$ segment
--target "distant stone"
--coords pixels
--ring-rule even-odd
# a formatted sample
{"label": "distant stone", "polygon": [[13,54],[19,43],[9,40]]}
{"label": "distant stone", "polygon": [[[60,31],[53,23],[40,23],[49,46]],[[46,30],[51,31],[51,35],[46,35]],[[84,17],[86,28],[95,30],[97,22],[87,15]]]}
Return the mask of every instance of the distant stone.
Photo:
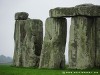
{"label": "distant stone", "polygon": [[15,31],[14,35],[15,43],[14,60],[14,64],[15,66],[30,67],[38,67],[39,65],[40,56],[42,47],[43,39],[43,24],[41,20],[33,19],[29,19],[25,20],[16,20],[15,27]]}
{"label": "distant stone", "polygon": [[15,14],[15,20],[26,20],[28,18],[29,14],[25,12],[19,12]]}
{"label": "distant stone", "polygon": [[66,17],[79,16],[96,16],[96,17],[100,16],[100,6],[99,5],[87,4],[80,4],[82,5],[78,5],[74,7],[64,8],[58,7],[60,8],[55,8],[50,10],[49,13],[50,17]]}
{"label": "distant stone", "polygon": [[66,37],[67,28],[66,25],[67,23],[65,18],[47,18],[45,28],[45,35],[44,39],[43,46],[41,53],[40,60],[39,68],[47,68],[51,69],[52,68],[59,69],[63,69],[65,66],[65,54],[64,56],[65,51]]}

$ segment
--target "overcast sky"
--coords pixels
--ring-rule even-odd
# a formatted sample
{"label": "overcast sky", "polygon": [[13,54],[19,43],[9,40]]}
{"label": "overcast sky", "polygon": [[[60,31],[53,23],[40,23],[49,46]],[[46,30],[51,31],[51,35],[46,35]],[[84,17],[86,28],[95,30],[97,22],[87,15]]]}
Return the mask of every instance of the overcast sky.
{"label": "overcast sky", "polygon": [[[0,55],[4,54],[2,55],[13,57],[14,47],[14,38],[13,40],[14,28],[15,24],[14,15],[16,12],[23,12],[21,11],[29,13],[29,17],[33,19],[40,19],[44,22],[42,23],[45,23],[45,20],[48,16],[49,18],[49,10],[56,7],[70,7],[80,4],[87,3],[91,3],[96,5],[100,5],[100,0],[0,0]],[[66,47],[66,58],[68,61],[68,47]],[[68,21],[69,21],[67,26],[68,26],[69,29],[70,22],[69,24],[70,20],[69,18]]]}

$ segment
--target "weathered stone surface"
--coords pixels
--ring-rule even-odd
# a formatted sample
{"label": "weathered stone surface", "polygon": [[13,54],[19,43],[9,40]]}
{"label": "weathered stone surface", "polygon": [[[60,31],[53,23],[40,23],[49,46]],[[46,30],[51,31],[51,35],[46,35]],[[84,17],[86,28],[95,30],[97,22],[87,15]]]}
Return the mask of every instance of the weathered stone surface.
{"label": "weathered stone surface", "polygon": [[80,4],[82,5],[78,5],[74,7],[64,8],[60,8],[62,7],[52,9],[49,11],[50,17],[67,17],[78,16],[76,15],[81,16],[94,16],[98,17],[99,16],[100,18],[100,6],[99,5],[87,4]]}
{"label": "weathered stone surface", "polygon": [[13,60],[13,65],[18,66],[20,66],[21,65],[20,60],[21,53],[20,42],[20,25],[18,21],[16,21],[15,24],[15,30],[14,35],[15,47]]}
{"label": "weathered stone surface", "polygon": [[71,22],[70,31],[69,44],[69,49],[68,53],[69,61],[69,68],[73,68],[72,69],[76,68],[76,63],[77,65],[76,61],[77,63],[77,34],[75,30],[76,30],[76,27],[74,18],[71,18]]}
{"label": "weathered stone surface", "polygon": [[70,37],[69,46],[69,68],[73,68],[82,69],[94,67],[95,57],[95,30],[94,19],[92,18],[86,17],[76,16],[78,17],[73,17],[71,23]]}
{"label": "weathered stone surface", "polygon": [[75,16],[75,8],[74,7],[64,8],[58,7],[60,8],[55,8],[50,10],[49,12],[49,16],[52,17],[70,17]]}
{"label": "weathered stone surface", "polygon": [[99,16],[100,18],[100,6],[99,5],[87,4],[81,4],[83,5],[78,5],[75,7],[76,11],[76,15],[89,16],[95,16],[93,17],[97,16],[98,17]]}
{"label": "weathered stone surface", "polygon": [[96,54],[95,59],[96,57],[96,64],[95,62],[96,66],[96,67],[100,67],[100,18],[97,18],[95,19],[96,23],[95,21],[96,25],[95,23],[96,27],[96,37],[95,35],[96,39]]}
{"label": "weathered stone surface", "polygon": [[28,19],[29,14],[25,12],[19,12],[15,14],[15,20],[24,20]]}
{"label": "weathered stone surface", "polygon": [[58,68],[56,69],[60,68],[64,68],[65,66],[64,67],[65,63],[65,54],[64,56],[65,51],[66,37],[67,28],[66,25],[66,19],[64,18],[47,18],[45,28],[45,35],[44,39],[43,46],[41,53],[40,60],[39,68]]}
{"label": "weathered stone surface", "polygon": [[42,47],[43,38],[43,34],[42,21],[34,19],[29,19],[25,20],[16,20],[15,27],[15,31],[14,35],[15,43],[14,60],[14,65],[17,66],[27,67],[31,67],[35,66],[35,67],[39,66],[40,55]]}

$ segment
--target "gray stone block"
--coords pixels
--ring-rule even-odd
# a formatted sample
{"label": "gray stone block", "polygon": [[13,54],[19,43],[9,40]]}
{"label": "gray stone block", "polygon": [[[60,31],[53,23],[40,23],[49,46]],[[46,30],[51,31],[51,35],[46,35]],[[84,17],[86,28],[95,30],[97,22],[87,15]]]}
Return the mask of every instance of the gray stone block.
{"label": "gray stone block", "polygon": [[90,68],[94,67],[95,57],[95,28],[94,19],[92,18],[86,17],[76,16],[78,17],[73,17],[71,23],[70,37],[69,46],[69,68],[73,68],[82,69]]}
{"label": "gray stone block", "polygon": [[38,67],[39,65],[40,56],[42,47],[43,39],[43,24],[41,20],[31,19],[27,19],[29,20],[16,20],[15,27],[15,31],[14,36],[15,44],[14,59],[14,64],[15,66],[30,67]]}
{"label": "gray stone block", "polygon": [[98,17],[99,16],[100,18],[100,6],[99,5],[87,4],[80,4],[82,5],[78,5],[74,7],[62,8],[64,7],[55,8],[50,10],[49,13],[50,17],[66,17],[79,16],[91,16]]}
{"label": "gray stone block", "polygon": [[15,20],[24,20],[28,19],[29,14],[25,12],[17,12],[15,15]]}
{"label": "gray stone block", "polygon": [[52,17],[70,17],[75,16],[75,8],[73,7],[66,8],[58,7],[60,8],[55,8],[50,10],[49,12],[49,16]]}
{"label": "gray stone block", "polygon": [[78,15],[82,16],[80,15],[84,16],[88,16],[93,17],[91,16],[96,17],[98,17],[99,16],[100,18],[100,5],[87,4],[81,4],[83,5],[78,5],[75,7],[76,11],[76,15]]}
{"label": "gray stone block", "polygon": [[45,35],[42,49],[41,53],[40,60],[39,68],[50,68],[61,69],[65,67],[65,54],[64,56],[65,51],[66,37],[67,29],[66,25],[67,23],[65,18],[47,18],[45,26]]}
{"label": "gray stone block", "polygon": [[96,52],[95,56],[96,60],[95,59],[96,62],[95,63],[96,67],[100,67],[100,18],[95,18],[95,21],[96,25],[95,23],[96,27],[96,36],[95,34],[96,41],[95,39],[96,44],[96,48],[95,52]]}

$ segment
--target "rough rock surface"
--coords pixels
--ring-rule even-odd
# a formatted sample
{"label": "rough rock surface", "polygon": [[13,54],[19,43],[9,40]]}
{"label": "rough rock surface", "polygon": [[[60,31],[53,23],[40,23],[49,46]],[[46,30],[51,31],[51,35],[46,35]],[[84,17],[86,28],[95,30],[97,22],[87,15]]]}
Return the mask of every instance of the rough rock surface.
{"label": "rough rock surface", "polygon": [[75,12],[76,10],[76,15],[88,16],[92,16],[96,17],[94,16],[98,17],[99,16],[100,18],[100,5],[87,4],[81,4],[83,5],[78,5],[74,8],[76,9]]}
{"label": "rough rock surface", "polygon": [[60,69],[65,67],[65,54],[64,56],[65,50],[66,38],[66,34],[67,30],[66,23],[67,23],[65,18],[47,18],[45,28],[45,35],[44,39],[43,46],[41,53],[40,60],[39,68],[54,68],[58,69],[58,68]]}
{"label": "rough rock surface", "polygon": [[96,18],[95,20],[96,22],[95,26],[96,24],[96,37],[95,35],[96,39],[96,57],[95,55],[96,59],[96,67],[100,67],[100,18]]}
{"label": "rough rock surface", "polygon": [[71,27],[70,34],[69,49],[69,68],[85,69],[88,68],[94,67],[95,57],[95,30],[94,19],[92,18],[86,17],[76,16],[78,17],[73,17],[71,21]]}
{"label": "rough rock surface", "polygon": [[64,8],[58,7],[60,8],[55,8],[50,10],[49,13],[50,17],[67,17],[78,16],[76,15],[81,16],[79,15],[84,16],[97,16],[98,17],[99,16],[100,18],[100,6],[99,5],[87,4],[80,4],[82,5],[78,5],[74,7]]}
{"label": "rough rock surface", "polygon": [[15,20],[24,20],[28,19],[29,14],[25,12],[19,12],[15,14]]}
{"label": "rough rock surface", "polygon": [[59,7],[57,8],[51,9],[49,12],[50,17],[68,17],[75,16],[75,15],[74,11],[75,13],[75,8],[74,7],[66,8]]}
{"label": "rough rock surface", "polygon": [[16,20],[15,27],[15,31],[14,35],[15,43],[14,60],[14,65],[17,66],[27,67],[31,67],[35,66],[35,67],[39,66],[40,53],[41,53],[43,38],[43,34],[42,21],[34,19],[29,19],[25,20]]}

